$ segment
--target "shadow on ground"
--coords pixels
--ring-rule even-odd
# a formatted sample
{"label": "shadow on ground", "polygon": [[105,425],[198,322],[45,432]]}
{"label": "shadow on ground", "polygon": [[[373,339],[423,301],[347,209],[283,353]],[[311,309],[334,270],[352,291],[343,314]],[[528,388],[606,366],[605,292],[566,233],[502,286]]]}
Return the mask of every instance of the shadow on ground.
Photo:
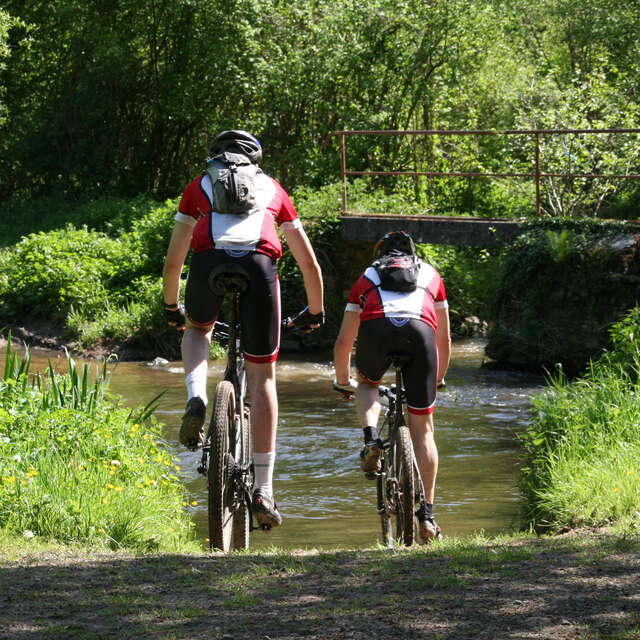
{"label": "shadow on ground", "polygon": [[301,638],[320,639],[419,638],[457,640],[472,638],[511,639],[574,638],[630,640],[640,638],[640,544],[622,539],[580,539],[528,540],[497,544],[458,543],[447,546],[397,552],[379,551],[221,556],[165,555],[138,557],[106,554],[90,557],[34,556],[0,564],[0,637],[4,640],[93,639],[278,639]]}

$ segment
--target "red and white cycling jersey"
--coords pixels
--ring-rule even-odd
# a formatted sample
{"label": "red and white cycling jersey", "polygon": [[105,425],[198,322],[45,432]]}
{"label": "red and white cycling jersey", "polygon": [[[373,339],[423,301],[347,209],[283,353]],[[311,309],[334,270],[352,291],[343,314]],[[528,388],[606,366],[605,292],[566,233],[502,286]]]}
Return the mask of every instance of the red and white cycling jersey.
{"label": "red and white cycling jersey", "polygon": [[197,177],[184,190],[175,219],[195,226],[192,238],[191,247],[194,253],[212,249],[224,249],[230,251],[256,251],[267,255],[277,261],[282,255],[282,247],[276,228],[299,228],[301,224],[294,206],[286,192],[276,180],[259,171],[256,177],[256,206],[252,212],[245,214],[223,214],[215,212],[212,205],[213,197],[211,180],[208,174]]}
{"label": "red and white cycling jersey", "polygon": [[412,292],[397,292],[380,289],[380,281],[377,271],[372,267],[368,267],[355,283],[352,288],[349,295],[346,310],[360,312],[360,322],[376,318],[412,318],[420,320],[430,325],[435,331],[437,327],[436,308],[448,308],[444,283],[435,268],[421,260],[416,289]]}

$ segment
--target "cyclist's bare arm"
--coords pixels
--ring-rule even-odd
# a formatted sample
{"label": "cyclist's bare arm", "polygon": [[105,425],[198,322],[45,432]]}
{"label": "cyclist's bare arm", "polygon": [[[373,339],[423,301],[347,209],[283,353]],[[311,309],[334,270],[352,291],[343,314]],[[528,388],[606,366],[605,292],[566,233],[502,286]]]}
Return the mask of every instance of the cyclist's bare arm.
{"label": "cyclist's bare arm", "polygon": [[336,382],[340,385],[349,385],[350,376],[351,354],[355,340],[357,336],[360,323],[360,312],[347,310],[345,311],[339,333],[334,346],[334,361]]}
{"label": "cyclist's bare arm", "polygon": [[448,368],[450,359],[451,349],[450,323],[448,309],[446,308],[436,308],[436,313],[438,325],[436,333],[436,342],[438,353],[438,369],[437,380],[438,384],[442,383]]}
{"label": "cyclist's bare arm", "polygon": [[324,312],[323,300],[323,283],[321,270],[310,242],[302,226],[296,228],[284,227],[283,231],[287,244],[302,273],[304,285],[308,303],[308,309],[311,314],[318,314]]}
{"label": "cyclist's bare arm", "polygon": [[184,222],[176,221],[171,236],[163,270],[163,286],[164,302],[169,305],[178,303],[180,283],[180,277],[182,270],[190,245],[193,230],[193,226]]}

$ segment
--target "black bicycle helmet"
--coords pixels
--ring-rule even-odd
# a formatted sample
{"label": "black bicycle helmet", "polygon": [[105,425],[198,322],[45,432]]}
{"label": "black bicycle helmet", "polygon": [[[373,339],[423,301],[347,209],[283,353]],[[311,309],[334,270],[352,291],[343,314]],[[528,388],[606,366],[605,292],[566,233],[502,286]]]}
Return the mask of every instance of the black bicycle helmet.
{"label": "black bicycle helmet", "polygon": [[248,157],[251,162],[256,164],[260,162],[262,157],[262,149],[259,141],[251,134],[245,131],[239,130],[228,130],[220,133],[214,138],[210,145],[209,154],[212,157],[227,151],[234,153],[239,153]]}
{"label": "black bicycle helmet", "polygon": [[415,255],[416,253],[415,243],[410,235],[403,230],[387,232],[375,245],[373,254],[376,259],[393,252],[404,254]]}

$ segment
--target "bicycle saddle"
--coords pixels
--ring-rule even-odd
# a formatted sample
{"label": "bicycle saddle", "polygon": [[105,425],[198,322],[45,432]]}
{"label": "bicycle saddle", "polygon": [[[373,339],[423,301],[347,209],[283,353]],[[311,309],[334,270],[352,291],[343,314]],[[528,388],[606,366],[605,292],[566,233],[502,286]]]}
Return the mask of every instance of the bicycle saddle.
{"label": "bicycle saddle", "polygon": [[208,278],[208,284],[213,293],[217,295],[223,295],[228,291],[240,293],[244,292],[247,288],[249,283],[249,277],[244,268],[239,265],[227,264],[222,264],[212,269]]}

